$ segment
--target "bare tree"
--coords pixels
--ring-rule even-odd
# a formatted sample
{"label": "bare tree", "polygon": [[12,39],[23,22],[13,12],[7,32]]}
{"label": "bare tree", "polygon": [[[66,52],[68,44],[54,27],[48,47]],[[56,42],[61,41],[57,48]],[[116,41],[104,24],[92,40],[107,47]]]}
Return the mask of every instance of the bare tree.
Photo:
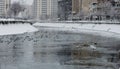
{"label": "bare tree", "polygon": [[25,10],[25,7],[18,2],[14,2],[11,6],[8,13],[10,16],[14,16],[15,17],[21,12]]}

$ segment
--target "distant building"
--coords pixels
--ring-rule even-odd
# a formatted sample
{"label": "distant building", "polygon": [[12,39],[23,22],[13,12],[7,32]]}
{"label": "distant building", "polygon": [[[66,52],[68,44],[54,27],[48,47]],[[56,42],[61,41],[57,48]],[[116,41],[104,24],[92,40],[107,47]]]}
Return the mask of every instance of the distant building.
{"label": "distant building", "polygon": [[72,14],[72,0],[59,0],[58,3],[58,9],[59,7],[58,13],[59,15],[58,16],[60,20],[70,20],[70,18]]}
{"label": "distant building", "polygon": [[[91,11],[91,15],[90,13],[91,17],[90,19],[93,20],[101,20],[106,19],[104,20],[109,19],[110,19],[110,15],[109,11],[111,10],[111,5],[110,1],[106,0],[97,0],[97,2],[92,4]],[[94,8],[93,9],[93,7],[94,7]]]}
{"label": "distant building", "polygon": [[72,14],[74,15],[79,13],[82,8],[83,7],[79,5],[81,5],[80,2],[81,1],[83,0],[72,0]]}
{"label": "distant building", "polygon": [[113,19],[117,19],[120,20],[120,0],[116,0],[111,2],[112,4],[111,14],[114,14],[111,16]]}
{"label": "distant building", "polygon": [[40,20],[39,19],[45,20],[48,19],[56,20],[58,15],[58,0],[34,0],[33,7],[33,18]]}
{"label": "distant building", "polygon": [[91,4],[96,3],[98,1],[96,0],[82,0],[82,3],[79,4],[83,4],[79,6],[82,6],[82,9],[81,9],[84,13],[84,15],[88,15],[90,11],[90,8]]}
{"label": "distant building", "polygon": [[10,7],[11,1],[12,0],[0,0],[0,17],[7,17],[7,14]]}
{"label": "distant building", "polygon": [[72,9],[73,19],[78,19],[82,20],[83,19],[87,16],[89,15],[90,9],[91,4],[97,1],[98,0],[72,0]]}
{"label": "distant building", "polygon": [[92,4],[91,6],[90,17],[91,15],[90,19],[93,20],[103,20],[116,19],[120,19],[120,0],[97,0],[97,2]]}
{"label": "distant building", "polygon": [[81,20],[85,19],[96,20],[103,20],[116,19],[120,19],[120,0],[72,0],[72,20]]}

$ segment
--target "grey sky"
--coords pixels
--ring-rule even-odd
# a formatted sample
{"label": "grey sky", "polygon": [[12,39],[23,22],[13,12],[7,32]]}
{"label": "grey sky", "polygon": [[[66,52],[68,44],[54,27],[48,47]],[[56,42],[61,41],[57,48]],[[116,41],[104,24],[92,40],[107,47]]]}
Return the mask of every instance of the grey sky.
{"label": "grey sky", "polygon": [[[25,3],[31,5],[33,2],[33,0],[23,0]],[[12,2],[17,1],[23,1],[21,0],[11,0]]]}

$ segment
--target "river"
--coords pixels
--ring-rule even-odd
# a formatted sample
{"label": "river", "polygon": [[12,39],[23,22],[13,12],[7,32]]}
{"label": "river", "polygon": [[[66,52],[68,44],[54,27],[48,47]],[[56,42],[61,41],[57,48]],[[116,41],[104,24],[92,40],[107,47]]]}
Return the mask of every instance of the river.
{"label": "river", "polygon": [[[39,31],[38,31],[34,33],[25,33],[24,35],[20,34],[22,35],[1,36],[0,39],[0,69],[117,69],[119,66],[120,56],[118,50],[119,52],[119,48],[120,42],[119,44],[120,39],[109,37],[104,37],[96,35],[93,35],[81,33],[74,33],[66,31],[61,31],[49,30],[45,28],[39,28]],[[91,45],[95,45],[97,46],[97,50],[94,50],[89,47]],[[94,55],[89,55],[92,54]]]}

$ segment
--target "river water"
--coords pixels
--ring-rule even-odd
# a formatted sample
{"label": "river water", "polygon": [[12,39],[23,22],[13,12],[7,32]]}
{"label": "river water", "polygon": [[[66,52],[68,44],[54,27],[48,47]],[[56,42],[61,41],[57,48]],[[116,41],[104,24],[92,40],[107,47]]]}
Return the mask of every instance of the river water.
{"label": "river water", "polygon": [[[114,38],[98,36],[88,35],[90,34],[75,33],[64,31],[60,31],[48,30],[44,28],[38,28],[41,29],[37,32],[33,33],[26,33],[23,35],[15,35],[0,37],[0,48],[1,46],[0,53],[0,69],[115,69],[119,68],[119,60],[120,56],[117,48],[118,47],[120,43],[119,42],[120,40],[116,38]],[[90,56],[88,52],[90,52],[92,51],[93,54],[96,54],[98,51],[94,51],[94,50],[89,48],[90,47],[88,46],[93,44],[97,44],[98,47],[99,52],[100,51],[96,56],[92,56],[92,58],[86,59],[82,59],[85,57],[85,58]],[[78,49],[78,46],[87,46],[85,49],[85,50]],[[113,56],[113,57],[109,62],[109,57],[111,57],[112,57],[111,54],[107,53],[108,52],[112,52]],[[84,55],[75,54],[73,54],[77,51],[83,54]],[[90,51],[86,51],[85,52],[86,48],[88,48],[87,50],[91,50]],[[108,63],[108,65],[104,65],[104,63]],[[116,53],[116,51],[118,55],[117,55],[113,53]],[[92,64],[93,61],[96,64]],[[99,56],[99,53],[103,53],[101,54]],[[99,62],[97,65],[96,62]],[[81,58],[82,56],[83,58]],[[86,62],[87,61],[89,62]]]}

